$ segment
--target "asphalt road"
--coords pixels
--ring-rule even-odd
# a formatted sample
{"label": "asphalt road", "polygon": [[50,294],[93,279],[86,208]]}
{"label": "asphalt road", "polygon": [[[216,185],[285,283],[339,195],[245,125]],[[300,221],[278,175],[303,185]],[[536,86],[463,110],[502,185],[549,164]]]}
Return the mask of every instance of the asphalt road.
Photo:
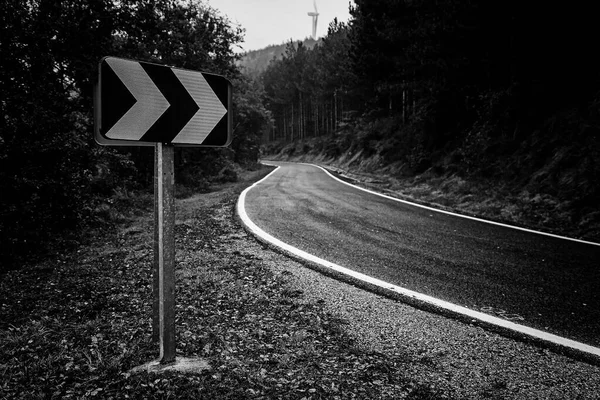
{"label": "asphalt road", "polygon": [[600,346],[600,247],[484,223],[408,205],[358,190],[335,180],[317,167],[299,164],[279,163],[280,169],[247,193],[246,211],[251,220],[266,232],[289,244],[323,259],[406,288],[525,325],[595,346]]}

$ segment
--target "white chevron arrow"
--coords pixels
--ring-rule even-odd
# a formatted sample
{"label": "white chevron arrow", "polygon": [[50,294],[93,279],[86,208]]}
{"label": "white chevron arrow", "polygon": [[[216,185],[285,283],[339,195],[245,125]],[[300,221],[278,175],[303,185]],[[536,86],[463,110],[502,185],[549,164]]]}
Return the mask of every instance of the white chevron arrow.
{"label": "white chevron arrow", "polygon": [[197,104],[199,108],[195,114],[179,133],[172,141],[172,143],[202,143],[226,114],[227,110],[223,105],[201,73],[191,71],[176,69],[172,70]]}
{"label": "white chevron arrow", "polygon": [[106,61],[115,73],[135,98],[136,102],[117,122],[106,134],[106,137],[113,139],[128,140],[139,140],[171,105],[165,98],[151,79],[138,62],[114,58],[107,58]]}

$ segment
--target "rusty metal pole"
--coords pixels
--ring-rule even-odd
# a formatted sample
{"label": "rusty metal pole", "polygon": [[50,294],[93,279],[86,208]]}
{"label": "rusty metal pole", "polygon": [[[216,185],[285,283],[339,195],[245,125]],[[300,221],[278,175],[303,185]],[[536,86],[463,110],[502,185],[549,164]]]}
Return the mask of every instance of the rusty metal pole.
{"label": "rusty metal pole", "polygon": [[155,213],[154,254],[153,289],[153,340],[159,344],[160,352],[159,360],[161,364],[175,363],[175,277],[174,273],[175,265],[175,246],[174,233],[175,221],[174,198],[174,146],[157,142],[155,146],[155,170],[154,179]]}

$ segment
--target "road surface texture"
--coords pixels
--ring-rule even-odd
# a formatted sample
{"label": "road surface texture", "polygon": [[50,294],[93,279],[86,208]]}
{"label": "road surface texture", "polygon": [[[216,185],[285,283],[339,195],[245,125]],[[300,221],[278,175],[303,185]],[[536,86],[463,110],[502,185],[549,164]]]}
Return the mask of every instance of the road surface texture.
{"label": "road surface texture", "polygon": [[600,346],[600,247],[592,245],[484,223],[409,205],[361,191],[337,181],[315,166],[286,163],[273,163],[282,167],[247,193],[246,211],[253,222],[269,234],[293,246],[331,262],[402,287],[521,324],[594,346]]}

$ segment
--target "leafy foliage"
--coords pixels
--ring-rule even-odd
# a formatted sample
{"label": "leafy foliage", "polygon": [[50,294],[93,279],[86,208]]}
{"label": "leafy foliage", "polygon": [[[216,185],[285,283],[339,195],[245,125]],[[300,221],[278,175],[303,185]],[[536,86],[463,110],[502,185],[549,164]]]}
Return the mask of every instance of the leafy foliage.
{"label": "leafy foliage", "polygon": [[261,86],[255,80],[249,79],[243,75],[233,82],[236,89],[234,100],[234,111],[236,116],[236,120],[234,128],[232,147],[235,153],[235,161],[240,164],[245,165],[257,163],[259,156],[259,145],[261,137],[269,130],[271,123],[271,113],[264,105],[264,92]]}
{"label": "leafy foliage", "polygon": [[[93,142],[92,97],[98,62],[102,57],[109,55],[173,65],[183,68],[219,73],[231,79],[240,79],[232,47],[242,39],[243,30],[230,27],[229,21],[204,3],[166,0],[70,0],[58,2],[47,0],[26,1],[8,0],[0,3],[0,91],[3,95],[0,104],[0,253],[3,269],[17,260],[18,256],[32,252],[51,237],[79,225],[84,221],[94,222],[108,195],[131,188],[145,187],[152,182],[153,160],[151,149],[145,148],[120,149],[100,148]],[[216,157],[218,164],[227,164],[227,152],[217,152],[214,157],[205,157],[202,151],[178,150],[179,169],[182,175],[189,174],[185,168],[207,172],[206,164]],[[267,120],[263,109],[257,109],[255,126]],[[255,103],[249,102],[243,118],[251,114]],[[242,139],[241,133],[237,140],[252,142],[255,138]]]}

